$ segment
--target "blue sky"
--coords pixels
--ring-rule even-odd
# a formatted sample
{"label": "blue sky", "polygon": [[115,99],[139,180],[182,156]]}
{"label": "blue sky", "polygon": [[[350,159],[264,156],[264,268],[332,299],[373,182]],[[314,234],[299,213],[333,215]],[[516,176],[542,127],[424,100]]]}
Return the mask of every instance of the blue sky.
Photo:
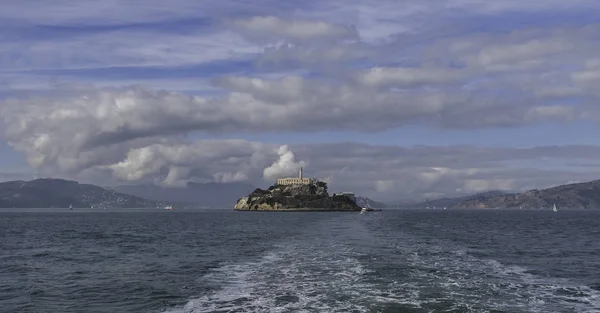
{"label": "blue sky", "polygon": [[[246,181],[262,187],[276,177],[293,174],[302,163],[310,175],[327,180],[334,189],[354,190],[378,199],[459,195],[489,189],[524,190],[598,178],[591,169],[598,149],[600,110],[596,86],[600,81],[600,19],[595,13],[600,7],[598,1],[469,1],[465,0],[405,1],[312,1],[294,2],[268,1],[136,1],[8,1],[0,3],[0,68],[1,142],[0,179],[5,180],[36,175],[68,178],[104,184],[149,182],[176,187],[188,181]],[[483,155],[495,154],[492,162],[476,158]]]}

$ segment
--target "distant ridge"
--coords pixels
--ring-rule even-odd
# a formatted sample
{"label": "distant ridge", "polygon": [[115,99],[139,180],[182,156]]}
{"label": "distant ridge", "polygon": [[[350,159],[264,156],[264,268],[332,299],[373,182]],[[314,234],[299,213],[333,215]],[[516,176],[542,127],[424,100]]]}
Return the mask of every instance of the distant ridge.
{"label": "distant ridge", "polygon": [[510,208],[533,209],[551,209],[554,203],[560,210],[565,209],[600,209],[600,179],[588,182],[562,185],[541,190],[535,189],[520,193],[499,195],[490,197],[483,197],[473,196],[454,205],[455,208],[463,209],[486,208]]}
{"label": "distant ridge", "polygon": [[387,208],[388,206],[387,204],[373,200],[367,197],[357,196],[356,198],[356,202],[358,206],[362,207],[373,208]]}
{"label": "distant ridge", "polygon": [[148,200],[143,198],[126,194],[120,193],[97,186],[89,184],[81,184],[75,181],[60,179],[45,178],[28,181],[10,181],[0,183],[0,208],[66,208],[71,205],[75,208],[132,208],[157,207],[163,205],[160,202]]}
{"label": "distant ridge", "polygon": [[211,182],[209,183],[198,183],[190,182],[184,187],[165,187],[153,185],[123,185],[106,188],[122,193],[129,194],[155,201],[162,201],[182,204],[192,206],[218,208],[229,208],[235,204],[238,199],[257,188],[249,184],[240,182],[224,183]]}
{"label": "distant ridge", "polygon": [[464,196],[453,198],[448,197],[420,202],[413,205],[410,205],[418,208],[433,207],[443,208],[444,207],[451,208],[457,205],[466,201],[478,199],[483,200],[491,198],[511,194],[506,192],[498,191],[489,191],[485,192],[479,193],[472,195]]}

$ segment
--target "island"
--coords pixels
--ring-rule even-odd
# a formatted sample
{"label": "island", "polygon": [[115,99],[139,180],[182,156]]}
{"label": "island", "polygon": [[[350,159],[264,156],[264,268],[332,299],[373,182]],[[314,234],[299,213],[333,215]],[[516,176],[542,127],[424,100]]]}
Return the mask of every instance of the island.
{"label": "island", "polygon": [[302,172],[302,168],[299,169],[299,177],[285,178],[278,179],[275,184],[265,190],[258,188],[245,197],[240,198],[234,208],[237,211],[285,211],[289,212],[294,211],[306,212],[311,211],[359,211],[362,209],[356,203],[352,197],[341,194],[335,194],[329,197],[327,183],[314,179],[304,178]]}

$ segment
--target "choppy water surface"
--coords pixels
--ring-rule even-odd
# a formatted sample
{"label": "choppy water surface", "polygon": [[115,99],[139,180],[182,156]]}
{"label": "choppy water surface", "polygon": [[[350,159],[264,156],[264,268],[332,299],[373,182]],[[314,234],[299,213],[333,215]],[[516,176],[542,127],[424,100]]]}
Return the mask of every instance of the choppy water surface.
{"label": "choppy water surface", "polygon": [[600,312],[600,212],[449,211],[384,211],[361,215],[356,213],[255,213],[212,210],[196,212],[157,212],[153,211],[117,212],[0,212],[0,312],[142,312],[146,313],[253,312],[432,312]]}

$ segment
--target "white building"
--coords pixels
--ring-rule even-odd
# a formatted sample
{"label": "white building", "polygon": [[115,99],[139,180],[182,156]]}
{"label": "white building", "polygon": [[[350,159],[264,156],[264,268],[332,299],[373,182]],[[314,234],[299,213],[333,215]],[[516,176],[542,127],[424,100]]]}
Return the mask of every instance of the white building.
{"label": "white building", "polygon": [[311,183],[311,179],[303,177],[303,169],[302,166],[299,170],[299,176],[297,177],[293,177],[277,179],[277,185],[293,185],[298,184],[303,185],[307,185]]}

